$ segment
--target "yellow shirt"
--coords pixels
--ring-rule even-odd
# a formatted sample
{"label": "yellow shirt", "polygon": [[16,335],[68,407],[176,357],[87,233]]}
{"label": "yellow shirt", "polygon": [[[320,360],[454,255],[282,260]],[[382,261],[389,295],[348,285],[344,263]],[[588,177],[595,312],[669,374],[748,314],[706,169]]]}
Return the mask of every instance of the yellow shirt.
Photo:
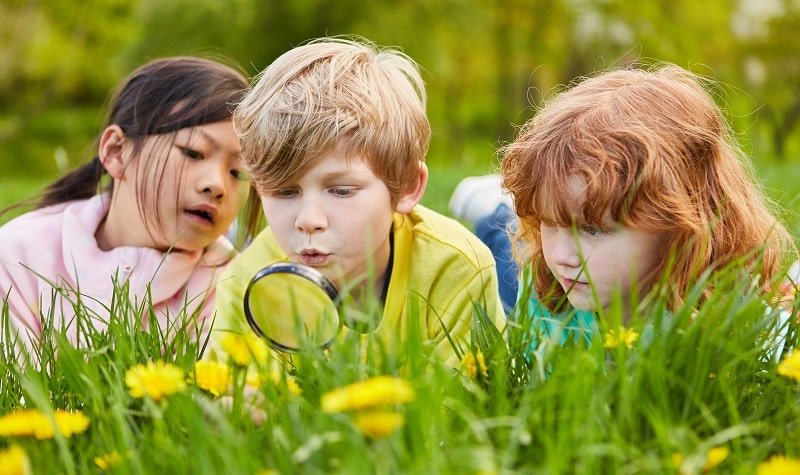
{"label": "yellow shirt", "polygon": [[[433,357],[452,366],[458,365],[458,359],[447,334],[460,344],[462,351],[469,351],[473,309],[473,302],[477,301],[485,306],[487,313],[500,330],[504,325],[504,312],[499,298],[496,268],[491,252],[476,236],[457,221],[418,205],[408,214],[395,214],[393,220],[394,245],[392,266],[382,319],[374,333],[388,348],[397,343],[402,344],[408,334],[409,320],[414,315],[425,342],[431,346]],[[251,278],[260,270],[270,264],[289,260],[280,248],[271,229],[267,226],[232,263],[221,279],[216,292],[216,320],[211,334],[210,349],[212,358],[218,357],[219,340],[231,332],[250,332],[243,310],[244,295]],[[353,331],[345,327],[342,332]]]}

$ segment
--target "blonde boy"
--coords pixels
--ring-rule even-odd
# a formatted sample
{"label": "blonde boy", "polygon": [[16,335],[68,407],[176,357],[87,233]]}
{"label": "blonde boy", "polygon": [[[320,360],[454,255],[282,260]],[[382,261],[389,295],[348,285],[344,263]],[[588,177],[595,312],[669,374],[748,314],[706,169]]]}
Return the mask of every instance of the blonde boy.
{"label": "blonde boy", "polygon": [[346,284],[355,295],[373,295],[383,303],[383,313],[374,334],[388,345],[402,342],[414,317],[435,358],[453,365],[458,361],[446,334],[468,349],[474,300],[483,303],[497,326],[501,326],[504,313],[499,300],[495,266],[491,252],[460,223],[419,205],[427,184],[428,170],[424,162],[431,133],[425,110],[426,91],[415,62],[399,51],[380,48],[364,40],[320,38],[286,52],[263,71],[235,112],[235,126],[242,142],[243,156],[260,196],[268,225],[233,263],[217,290],[215,340],[233,331],[249,332],[243,310],[243,297],[251,277],[263,267],[284,260],[314,267],[340,288]]}

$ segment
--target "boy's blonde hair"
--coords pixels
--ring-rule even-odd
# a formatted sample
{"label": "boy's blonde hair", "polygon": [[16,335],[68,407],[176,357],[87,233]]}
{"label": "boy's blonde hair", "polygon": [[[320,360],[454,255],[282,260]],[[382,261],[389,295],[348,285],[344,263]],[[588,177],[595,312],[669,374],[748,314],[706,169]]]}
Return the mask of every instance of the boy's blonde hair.
{"label": "boy's blonde hair", "polygon": [[552,98],[522,129],[517,139],[503,149],[503,184],[512,194],[520,223],[515,237],[517,256],[522,264],[532,262],[534,285],[537,295],[554,297],[546,302],[552,309],[563,294],[543,260],[540,229],[541,222],[571,226],[574,220],[566,198],[570,178],[579,178],[587,184],[581,219],[599,225],[606,209],[617,223],[646,233],[665,233],[668,237],[661,264],[639,285],[644,292],[666,272],[670,306],[679,307],[693,282],[707,269],[717,269],[740,260],[761,266],[752,270],[768,283],[782,268],[792,246],[789,234],[771,212],[772,205],[757,186],[747,161],[719,107],[708,93],[701,78],[675,65],[662,65],[649,70],[631,69],[611,71],[585,80]]}
{"label": "boy's blonde hair", "polygon": [[364,39],[321,38],[290,50],[279,57],[258,75],[256,83],[234,112],[234,124],[242,142],[243,154],[256,188],[263,194],[278,189],[302,176],[326,153],[342,144],[347,158],[362,157],[389,188],[393,204],[417,182],[421,165],[427,153],[431,132],[425,110],[426,94],[417,64],[408,56],[397,50],[380,48]]}

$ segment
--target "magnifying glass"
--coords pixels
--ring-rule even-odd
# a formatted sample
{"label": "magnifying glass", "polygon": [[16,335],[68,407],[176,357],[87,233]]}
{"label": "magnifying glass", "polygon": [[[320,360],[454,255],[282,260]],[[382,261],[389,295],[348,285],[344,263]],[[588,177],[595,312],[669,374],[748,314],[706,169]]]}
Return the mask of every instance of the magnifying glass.
{"label": "magnifying glass", "polygon": [[338,336],[343,324],[340,314],[342,303],[339,293],[331,281],[314,268],[297,263],[281,262],[266,267],[254,275],[247,288],[244,297],[244,310],[247,321],[256,334],[266,339],[269,345],[274,349],[285,352],[297,352],[304,348],[314,347],[324,349],[328,348]]}
{"label": "magnifying glass", "polygon": [[342,291],[338,290],[330,280],[314,268],[296,263],[280,262],[267,266],[256,273],[249,283],[244,296],[244,311],[248,323],[257,335],[264,338],[273,349],[285,352],[297,352],[304,348],[316,348],[325,349],[332,345],[344,326],[356,332],[364,334],[374,331],[379,325],[382,318],[382,308],[377,308],[371,300],[356,304],[347,287]]}

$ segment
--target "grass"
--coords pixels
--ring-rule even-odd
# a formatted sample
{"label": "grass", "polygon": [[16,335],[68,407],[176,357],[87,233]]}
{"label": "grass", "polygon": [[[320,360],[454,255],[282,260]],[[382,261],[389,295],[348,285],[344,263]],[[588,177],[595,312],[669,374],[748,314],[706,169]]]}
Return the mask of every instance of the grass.
{"label": "grass", "polygon": [[[25,365],[24,353],[6,343],[0,355],[0,414],[22,406],[49,414],[58,409],[81,415],[89,426],[62,424],[76,433],[48,438],[9,436],[10,423],[0,418],[0,450],[22,449],[36,473],[421,473],[747,473],[777,454],[800,458],[800,381],[778,374],[774,351],[775,312],[765,308],[761,294],[746,280],[732,278],[732,271],[713,281],[717,289],[705,303],[694,303],[669,315],[656,302],[648,318],[629,324],[628,330],[653,337],[605,348],[604,327],[589,344],[552,345],[545,335],[531,335],[525,315],[516,314],[508,330],[507,344],[480,319],[481,309],[476,307],[473,341],[486,363],[485,372],[476,360],[465,358],[461,367],[449,368],[430,358],[415,331],[397,353],[389,353],[368,335],[345,335],[327,355],[313,349],[301,353],[277,376],[259,363],[250,369],[264,373],[261,385],[248,386],[244,367],[233,362],[216,368],[232,376],[221,385],[195,360],[204,343],[182,330],[189,317],[175,315],[172,336],[142,321],[148,305],[127,305],[125,286],[120,287],[103,325],[94,325],[93,312],[75,301],[79,345],[56,323],[45,318],[45,333],[53,335],[34,350],[37,364]],[[136,367],[155,361],[165,362],[178,374],[132,378]],[[790,345],[799,343],[794,323],[787,330]],[[347,392],[338,406],[330,401],[337,390]],[[529,353],[534,338],[546,350]],[[711,454],[724,455],[714,468]],[[135,389],[165,393],[136,394]],[[348,387],[359,381],[369,386]],[[697,290],[710,283],[700,280]]]}
{"label": "grass", "polygon": [[[232,363],[209,373],[196,359],[206,342],[183,330],[192,319],[175,314],[171,333],[144,322],[150,310],[146,302],[130,303],[124,286],[118,288],[115,303],[100,316],[75,301],[79,345],[55,322],[45,319],[46,338],[33,354],[38,364],[26,364],[23,351],[5,342],[0,350],[0,415],[24,407],[51,417],[64,417],[56,409],[81,414],[89,424],[68,437],[56,432],[51,439],[9,434],[11,422],[0,418],[0,471],[14,467],[15,456],[27,458],[33,473],[245,473],[382,473],[550,474],[717,473],[750,474],[777,454],[800,459],[800,371],[779,375],[773,335],[783,331],[791,348],[799,344],[795,321],[777,328],[777,310],[764,305],[765,295],[731,271],[714,276],[715,292],[703,303],[689,299],[686,307],[667,314],[656,300],[646,319],[634,320],[625,330],[644,335],[630,345],[605,346],[608,329],[621,330],[605,323],[589,344],[550,345],[545,335],[532,335],[524,313],[515,314],[501,341],[484,325],[474,325],[476,347],[457,369],[446,367],[426,355],[424,342],[412,337],[395,353],[388,354],[370,335],[341,338],[327,355],[312,350],[299,354],[285,372],[270,373],[272,366],[256,364],[263,384],[248,384],[246,369]],[[385,393],[370,411],[352,409],[332,410],[324,404],[336,389],[390,375],[395,391],[410,386],[413,396]],[[789,226],[797,230],[793,177],[797,163],[772,164],[763,175],[772,196],[786,207]],[[486,170],[461,170],[455,165],[431,164],[431,180],[424,204],[445,213],[448,196],[461,177]],[[4,178],[0,182],[0,207],[35,193],[45,182]],[[131,378],[138,366],[158,361],[172,365],[178,376]],[[353,398],[368,399],[379,392],[374,386],[350,390]],[[135,388],[175,393],[138,397]],[[16,428],[21,431],[35,419],[30,415]],[[792,313],[800,309],[800,299],[794,297]],[[696,288],[703,289],[710,283],[701,279]],[[619,321],[612,313],[604,321]],[[483,372],[478,354],[486,360]]]}

